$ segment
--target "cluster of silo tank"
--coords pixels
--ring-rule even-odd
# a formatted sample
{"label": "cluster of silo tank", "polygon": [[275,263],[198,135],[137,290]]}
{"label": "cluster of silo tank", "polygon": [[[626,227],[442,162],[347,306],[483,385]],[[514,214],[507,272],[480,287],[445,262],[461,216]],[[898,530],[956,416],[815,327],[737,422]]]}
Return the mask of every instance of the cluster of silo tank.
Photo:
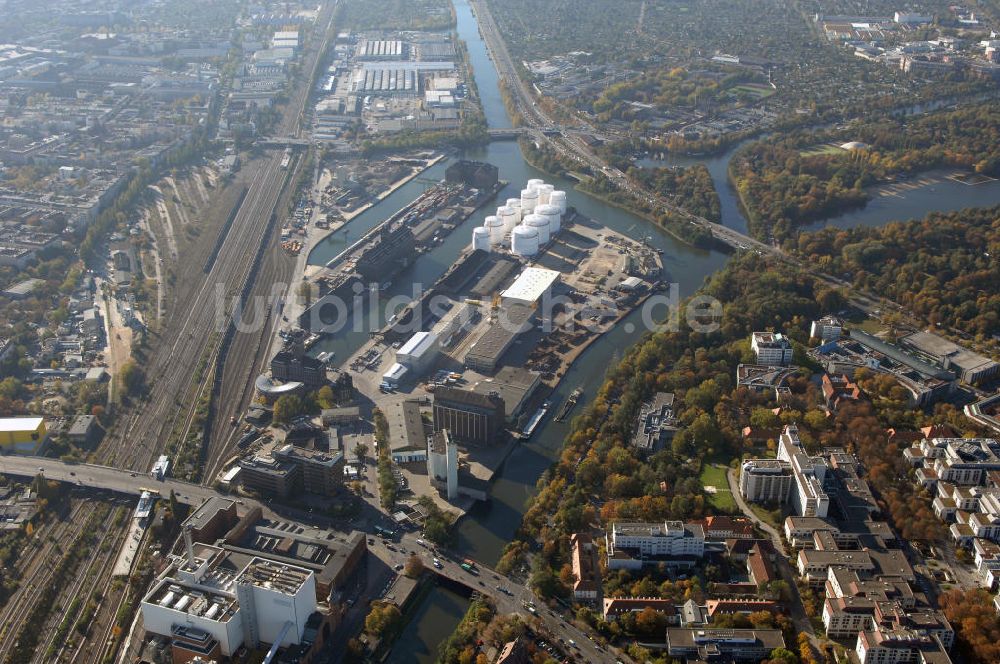
{"label": "cluster of silo tank", "polygon": [[525,257],[534,256],[560,230],[562,217],[566,210],[567,199],[565,191],[555,190],[554,186],[539,179],[531,179],[520,193],[520,198],[510,198],[496,210],[496,214],[485,217],[484,225],[473,230],[473,249],[489,250],[500,245],[509,234],[511,253]]}

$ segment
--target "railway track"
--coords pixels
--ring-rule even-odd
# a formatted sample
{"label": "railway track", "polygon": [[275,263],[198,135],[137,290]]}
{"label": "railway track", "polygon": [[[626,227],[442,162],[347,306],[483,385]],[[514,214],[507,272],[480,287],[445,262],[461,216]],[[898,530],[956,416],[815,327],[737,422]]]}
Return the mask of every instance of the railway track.
{"label": "railway track", "polygon": [[[12,597],[0,614],[0,623],[4,628],[3,634],[0,638],[0,662],[13,662],[13,651],[19,644],[20,635],[28,620],[32,618],[33,609],[40,600],[49,587],[48,578],[56,570],[68,562],[68,557],[72,552],[75,545],[84,533],[97,525],[91,513],[89,517],[76,521],[77,528],[70,528],[63,531],[57,539],[57,546],[64,550],[56,565],[40,564],[33,575],[24,581],[22,587],[24,591],[18,596]],[[85,513],[86,509],[81,509],[78,515]],[[80,507],[85,508],[85,504],[81,502]],[[38,651],[37,645],[34,652]]]}
{"label": "railway track", "polygon": [[[76,598],[81,601],[77,614],[67,626],[67,630],[60,635],[59,628],[63,621],[59,613],[50,616],[49,625],[45,631],[49,634],[36,650],[32,662],[43,664],[48,660],[48,652],[57,645],[53,661],[64,661],[63,656],[67,650],[71,640],[69,636],[76,627],[85,609],[86,603],[98,587],[104,587],[105,591],[110,584],[110,575],[107,583],[102,583],[102,569],[112,569],[120,549],[112,543],[118,541],[118,532],[129,528],[131,519],[123,518],[121,524],[109,526],[103,537],[112,544],[102,550],[101,546],[96,546],[84,569],[77,571],[72,582],[61,595],[56,603],[68,608]],[[82,637],[75,641],[74,651],[79,652],[80,647],[84,641]],[[126,507],[120,506],[114,511],[118,514],[122,514]],[[58,638],[62,638],[62,644],[55,644]],[[113,518],[105,522],[113,523]],[[127,517],[127,511],[123,516]]]}
{"label": "railway track", "polygon": [[[95,453],[96,461],[145,473],[162,450],[171,431],[190,428],[199,399],[185,403],[187,397],[200,395],[209,380],[193,380],[199,363],[206,353],[213,362],[221,344],[220,326],[233,314],[227,302],[219,301],[242,291],[256,294],[290,273],[289,260],[273,246],[264,253],[257,275],[251,272],[251,262],[262,246],[271,246],[270,221],[275,208],[287,187],[287,172],[280,168],[282,155],[277,151],[243,167],[248,187],[208,273],[177,293],[175,309],[147,363],[148,397],[131,406]],[[69,520],[31,558],[21,571],[22,585],[0,612],[0,661],[6,661],[17,644],[17,637],[47,586],[46,577],[52,570],[52,557],[59,546],[64,552],[57,564],[61,564],[97,514],[99,504],[74,504]],[[101,552],[99,544],[57,599],[80,597],[85,602],[99,588],[103,597],[110,598],[111,570],[121,539],[119,529],[109,526],[101,531],[106,539],[116,544]],[[101,626],[100,635],[80,638],[70,654],[66,643],[58,652],[57,661],[100,662],[113,655],[121,640],[114,632],[117,614],[128,595],[128,588],[112,604],[102,601],[92,619]],[[328,46],[336,2],[324,6],[317,24],[323,26],[323,37],[309,53],[308,79],[300,81],[279,125],[283,133],[299,133],[307,100],[322,56]],[[251,376],[267,346],[257,341],[240,340],[231,357],[234,368],[249,365]],[[45,661],[59,622],[37,645],[31,661]],[[260,334],[271,334],[273,318]],[[125,519],[122,531],[128,528],[129,519]],[[74,629],[80,615],[69,628]]]}
{"label": "railway track", "polygon": [[[110,654],[114,653],[120,644],[114,633],[117,615],[129,596],[129,586],[126,585],[106,616],[106,624],[100,629],[100,639],[96,641],[96,652],[93,640],[87,639],[80,642],[69,660],[70,664],[75,664],[88,661],[90,655],[89,661],[100,663],[105,661]],[[104,590],[104,596],[107,598],[113,579],[110,575],[105,579]],[[83,647],[88,641],[92,645],[89,649]],[[147,538],[144,533],[143,542]]]}
{"label": "railway track", "polygon": [[[236,334],[225,360],[220,367],[220,388],[215,400],[218,405],[214,410],[209,429],[212,435],[205,443],[205,472],[202,478],[202,483],[210,483],[217,473],[231,448],[237,433],[227,425],[231,417],[237,417],[247,405],[255,376],[262,371],[268,360],[267,354],[280,316],[274,302],[270,302],[271,315],[260,330]],[[329,14],[318,19],[317,25],[324,24],[322,40],[311,49],[307,56],[311,61],[308,75],[300,84],[292,104],[300,109],[296,115],[286,115],[276,131],[278,135],[298,137],[301,133],[305,107],[313,88],[317,73],[329,46],[335,16],[336,2],[328,5]],[[272,247],[263,259],[250,298],[259,302],[271,297],[273,284],[287,284],[293,276],[294,263],[278,247]],[[291,203],[295,191],[286,191],[277,209],[284,209],[284,202]],[[289,179],[296,181],[299,169],[304,168],[304,159],[296,163],[296,173]]]}

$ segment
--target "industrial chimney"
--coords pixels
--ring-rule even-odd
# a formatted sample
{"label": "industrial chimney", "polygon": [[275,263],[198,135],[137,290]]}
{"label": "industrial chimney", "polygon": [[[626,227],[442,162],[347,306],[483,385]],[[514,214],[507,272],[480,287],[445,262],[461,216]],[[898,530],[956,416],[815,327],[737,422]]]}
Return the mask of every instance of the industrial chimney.
{"label": "industrial chimney", "polygon": [[183,536],[185,544],[188,564],[193,569],[195,566],[195,558],[191,532],[191,527],[188,523],[183,530]]}

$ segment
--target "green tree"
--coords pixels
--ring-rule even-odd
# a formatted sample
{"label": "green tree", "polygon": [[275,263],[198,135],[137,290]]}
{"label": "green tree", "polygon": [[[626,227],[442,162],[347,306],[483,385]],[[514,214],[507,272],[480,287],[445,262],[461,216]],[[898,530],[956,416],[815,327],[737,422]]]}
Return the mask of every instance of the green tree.
{"label": "green tree", "polygon": [[26,397],[22,381],[14,377],[8,377],[0,381],[0,399],[6,399],[12,401]]}
{"label": "green tree", "polygon": [[336,403],[333,391],[329,385],[325,385],[318,390],[316,394],[316,401],[319,406],[324,409],[330,409],[335,407]]}
{"label": "green tree", "polygon": [[392,603],[374,603],[365,621],[365,631],[371,636],[377,638],[381,638],[394,632],[400,625],[402,620],[402,616],[398,608]]}
{"label": "green tree", "polygon": [[119,379],[126,393],[131,396],[135,396],[139,394],[143,391],[145,384],[145,375],[143,370],[132,360],[128,360],[121,368],[119,374]]}
{"label": "green tree", "polygon": [[753,409],[750,416],[750,426],[756,429],[773,429],[780,426],[780,419],[771,409],[758,407]]}
{"label": "green tree", "polygon": [[303,401],[298,395],[283,395],[276,400],[273,411],[273,420],[277,423],[287,423],[293,418],[303,413],[305,409]]}

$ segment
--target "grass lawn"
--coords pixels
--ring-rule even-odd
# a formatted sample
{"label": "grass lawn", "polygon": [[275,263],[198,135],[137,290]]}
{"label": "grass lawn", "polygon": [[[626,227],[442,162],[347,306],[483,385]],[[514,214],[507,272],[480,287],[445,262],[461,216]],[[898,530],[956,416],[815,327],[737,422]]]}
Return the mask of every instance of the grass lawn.
{"label": "grass lawn", "polygon": [[869,317],[859,323],[851,325],[852,326],[870,334],[875,335],[886,330],[886,326],[880,321]]}
{"label": "grass lawn", "polygon": [[821,145],[813,146],[800,152],[801,156],[815,156],[827,154],[839,154],[847,151],[842,148],[833,144],[825,144]]}
{"label": "grass lawn", "polygon": [[775,94],[777,91],[769,86],[744,85],[740,85],[729,89],[727,92],[734,94],[746,94],[755,96],[758,100],[767,98]]}
{"label": "grass lawn", "polygon": [[731,492],[730,492],[726,474],[728,469],[726,466],[718,466],[710,464],[706,462],[703,466],[699,479],[703,486],[714,486],[717,491],[713,494],[709,494],[709,502],[717,509],[721,511],[735,511],[737,507]]}
{"label": "grass lawn", "polygon": [[764,522],[770,525],[780,532],[783,530],[784,511],[782,509],[780,519],[773,509],[768,509],[762,505],[750,503],[750,506],[754,513]]}

